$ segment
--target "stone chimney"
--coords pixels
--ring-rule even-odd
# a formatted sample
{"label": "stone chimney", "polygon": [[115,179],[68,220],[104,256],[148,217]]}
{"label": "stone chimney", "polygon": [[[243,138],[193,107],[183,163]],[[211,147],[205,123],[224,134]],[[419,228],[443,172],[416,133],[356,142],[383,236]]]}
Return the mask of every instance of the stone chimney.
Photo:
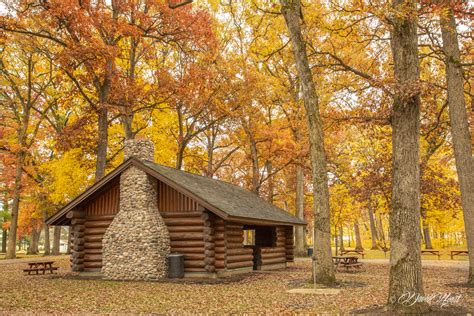
{"label": "stone chimney", "polygon": [[[167,264],[167,257],[170,252],[170,240],[168,230],[158,210],[157,203],[157,180],[132,165],[120,175],[120,196],[119,211],[106,231],[103,240],[103,258],[102,271],[105,277],[116,280],[155,280],[167,276],[168,269]],[[124,151],[125,155],[124,159],[131,157],[153,161],[153,143],[147,140],[126,140]]]}
{"label": "stone chimney", "polygon": [[139,140],[125,140],[124,153],[124,161],[131,157],[134,157],[145,160],[152,161],[154,160],[154,145],[151,141],[144,139]]}

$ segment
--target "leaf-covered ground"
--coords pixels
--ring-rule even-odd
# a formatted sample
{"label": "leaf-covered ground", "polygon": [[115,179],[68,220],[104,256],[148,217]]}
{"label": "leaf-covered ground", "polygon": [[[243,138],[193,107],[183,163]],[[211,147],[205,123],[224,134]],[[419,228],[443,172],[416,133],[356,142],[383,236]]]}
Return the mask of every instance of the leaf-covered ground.
{"label": "leaf-covered ground", "polygon": [[[338,273],[338,279],[341,284],[341,294],[333,295],[290,294],[286,293],[289,288],[306,287],[310,276],[310,260],[299,260],[286,270],[266,273],[254,273],[222,280],[200,281],[126,282],[78,279],[74,274],[68,272],[68,258],[63,258],[56,262],[60,267],[59,273],[53,276],[24,276],[22,270],[26,265],[25,261],[0,265],[0,312],[38,312],[73,313],[80,312],[179,313],[243,313],[250,312],[265,313],[304,312],[320,313],[327,312],[342,312],[347,313],[385,304],[388,285],[388,267],[386,263],[365,263],[366,271],[357,273]],[[462,294],[462,300],[446,307],[446,311],[453,310],[474,311],[474,288],[469,288],[462,285],[466,277],[465,267],[448,266],[428,266],[423,268],[425,289],[426,294],[445,293]],[[434,306],[438,311],[441,306]]]}

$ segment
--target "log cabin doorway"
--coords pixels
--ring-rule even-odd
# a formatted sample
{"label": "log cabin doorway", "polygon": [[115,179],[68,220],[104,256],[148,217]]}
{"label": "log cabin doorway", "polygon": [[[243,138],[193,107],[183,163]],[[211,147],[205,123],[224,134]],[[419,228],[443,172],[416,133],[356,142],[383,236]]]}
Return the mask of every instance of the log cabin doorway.
{"label": "log cabin doorway", "polygon": [[264,248],[266,252],[269,249],[275,248],[277,244],[277,238],[276,227],[272,226],[243,225],[244,243],[244,247],[253,249],[253,270],[262,270],[262,251]]}

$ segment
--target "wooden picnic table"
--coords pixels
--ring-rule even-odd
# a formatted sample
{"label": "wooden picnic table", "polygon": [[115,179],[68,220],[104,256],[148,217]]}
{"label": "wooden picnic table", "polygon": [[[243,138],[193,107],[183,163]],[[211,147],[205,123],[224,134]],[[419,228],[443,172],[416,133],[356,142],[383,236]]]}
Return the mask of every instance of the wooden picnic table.
{"label": "wooden picnic table", "polygon": [[352,268],[359,269],[362,267],[362,263],[358,262],[359,257],[353,256],[333,256],[333,261],[335,265],[335,269],[338,270],[340,266],[346,268],[346,272],[347,271]]}
{"label": "wooden picnic table", "polygon": [[423,249],[422,251],[421,249],[421,255],[426,254],[430,254],[438,256],[438,260],[440,260],[440,251],[438,250]]}
{"label": "wooden picnic table", "polygon": [[363,259],[365,254],[363,250],[349,249],[343,249],[345,250],[341,250],[340,253],[342,255],[350,254],[352,253],[357,254],[362,256]]}
{"label": "wooden picnic table", "polygon": [[457,255],[468,255],[468,250],[451,250],[451,254],[450,254],[452,261],[453,259],[453,257]]}
{"label": "wooden picnic table", "polygon": [[54,261],[41,261],[39,262],[28,262],[29,267],[30,268],[22,270],[26,273],[27,271],[30,276],[32,272],[36,272],[37,276],[41,271],[44,275],[49,270],[52,275],[53,271],[58,269],[58,267],[53,267]]}

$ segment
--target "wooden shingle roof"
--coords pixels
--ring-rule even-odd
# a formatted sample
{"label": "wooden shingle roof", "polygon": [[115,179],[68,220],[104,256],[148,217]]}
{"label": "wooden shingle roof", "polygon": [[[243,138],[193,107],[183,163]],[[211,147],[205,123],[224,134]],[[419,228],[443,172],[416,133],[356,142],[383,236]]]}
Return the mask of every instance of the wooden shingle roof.
{"label": "wooden shingle roof", "polygon": [[252,224],[256,224],[305,225],[306,223],[289,213],[260,198],[254,193],[246,190],[236,185],[215,179],[194,174],[168,167],[148,161],[135,158],[130,158],[105,177],[96,183],[76,198],[47,220],[47,223],[51,225],[63,225],[68,223],[65,218],[67,212],[78,206],[108,183],[117,177],[127,168],[131,165],[136,166],[154,177],[193,199],[210,211],[227,220],[237,221]]}
{"label": "wooden shingle roof", "polygon": [[143,161],[143,163],[187,191],[191,192],[201,200],[225,213],[230,217],[235,218],[242,218],[295,224],[301,225],[306,223],[296,217],[280,208],[279,208],[259,197],[254,193],[244,189],[239,186],[227,182],[186,172],[147,161]]}

